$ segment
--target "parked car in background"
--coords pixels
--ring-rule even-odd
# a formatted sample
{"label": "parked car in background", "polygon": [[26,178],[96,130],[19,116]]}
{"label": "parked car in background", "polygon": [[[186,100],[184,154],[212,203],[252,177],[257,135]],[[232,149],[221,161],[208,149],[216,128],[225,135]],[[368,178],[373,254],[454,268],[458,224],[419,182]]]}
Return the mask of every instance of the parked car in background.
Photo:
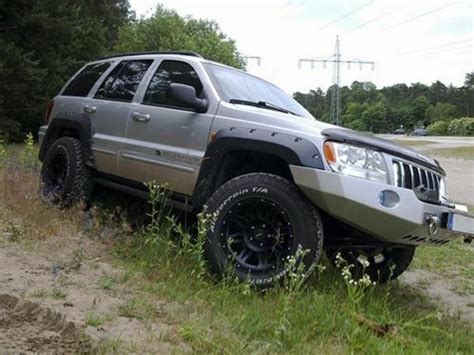
{"label": "parked car in background", "polygon": [[418,128],[416,129],[412,132],[411,133],[412,136],[427,136],[427,130],[423,128]]}
{"label": "parked car in background", "polygon": [[405,129],[403,128],[400,128],[396,129],[393,133],[393,134],[398,135],[405,135],[406,133]]}

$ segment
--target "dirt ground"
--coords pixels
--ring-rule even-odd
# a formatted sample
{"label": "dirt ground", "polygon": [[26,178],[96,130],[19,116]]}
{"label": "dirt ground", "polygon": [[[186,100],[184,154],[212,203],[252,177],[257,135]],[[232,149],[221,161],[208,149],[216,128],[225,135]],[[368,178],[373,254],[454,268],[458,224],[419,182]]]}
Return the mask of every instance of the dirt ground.
{"label": "dirt ground", "polygon": [[[120,271],[107,262],[93,256],[101,246],[96,242],[83,240],[79,237],[75,240],[50,239],[39,249],[29,252],[22,247],[9,243],[0,243],[0,258],[2,266],[0,270],[0,353],[49,353],[76,353],[94,351],[118,351],[147,352],[165,354],[178,352],[183,353],[190,352],[190,348],[179,340],[175,327],[157,317],[153,317],[153,322],[120,315],[120,307],[138,295],[124,289],[116,289],[112,292],[99,287],[99,281],[105,276],[119,276]],[[164,314],[169,309],[178,310],[181,306],[165,301],[156,305],[156,314]],[[74,260],[76,253],[72,252],[79,247],[82,251],[81,261]]]}

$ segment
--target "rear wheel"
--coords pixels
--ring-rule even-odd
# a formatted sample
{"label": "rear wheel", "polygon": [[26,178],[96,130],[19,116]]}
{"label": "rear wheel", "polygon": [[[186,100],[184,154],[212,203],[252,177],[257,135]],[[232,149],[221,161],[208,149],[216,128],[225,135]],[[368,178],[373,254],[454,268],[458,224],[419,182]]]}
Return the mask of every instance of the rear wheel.
{"label": "rear wheel", "polygon": [[47,152],[41,169],[40,194],[41,198],[47,203],[58,204],[67,207],[82,200],[88,200],[92,191],[93,187],[90,168],[85,164],[83,160],[81,144],[77,139],[69,137],[61,137],[53,143]]}
{"label": "rear wheel", "polygon": [[307,252],[301,259],[306,268],[319,260],[322,248],[323,234],[321,219],[315,208],[301,193],[296,187],[287,180],[275,175],[259,173],[254,173],[238,177],[224,184],[213,194],[207,204],[208,212],[215,214],[215,222],[210,229],[205,247],[205,253],[211,267],[215,272],[222,273],[229,271],[242,280],[246,280],[256,285],[267,286],[283,278],[288,271],[288,258],[297,256],[298,249]]}
{"label": "rear wheel", "polygon": [[[410,246],[402,247],[393,247],[388,246],[369,249],[370,248],[343,249],[339,252],[342,258],[349,264],[355,265],[351,271],[354,278],[359,279],[364,273],[370,276],[371,280],[376,282],[383,283],[396,278],[402,274],[409,266],[415,254],[415,247]],[[336,265],[336,260],[337,250],[327,250],[327,254],[333,265]]]}

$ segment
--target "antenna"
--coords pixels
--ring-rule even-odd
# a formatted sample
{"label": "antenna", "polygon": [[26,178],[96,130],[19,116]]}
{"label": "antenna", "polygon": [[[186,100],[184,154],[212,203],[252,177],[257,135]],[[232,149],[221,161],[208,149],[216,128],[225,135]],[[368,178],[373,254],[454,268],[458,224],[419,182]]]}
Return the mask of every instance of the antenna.
{"label": "antenna", "polygon": [[331,87],[331,104],[330,117],[331,123],[338,125],[342,125],[341,120],[341,108],[340,85],[340,64],[342,63],[347,64],[347,69],[350,70],[352,64],[358,64],[361,71],[365,64],[370,65],[373,71],[375,68],[375,62],[355,59],[349,60],[341,60],[339,36],[337,34],[334,53],[331,57],[333,59],[321,59],[317,58],[301,59],[298,60],[298,67],[301,68],[303,62],[309,62],[312,68],[314,68],[315,63],[322,63],[325,70],[327,63],[333,63],[333,84]]}

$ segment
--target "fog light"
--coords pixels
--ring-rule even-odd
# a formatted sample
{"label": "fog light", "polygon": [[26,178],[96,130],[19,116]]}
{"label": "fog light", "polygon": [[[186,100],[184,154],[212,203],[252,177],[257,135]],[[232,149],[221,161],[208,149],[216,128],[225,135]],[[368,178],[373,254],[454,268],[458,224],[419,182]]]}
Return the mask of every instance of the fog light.
{"label": "fog light", "polygon": [[380,192],[378,197],[379,199],[379,203],[385,207],[392,208],[398,206],[400,199],[399,195],[395,192],[390,190],[385,190]]}

